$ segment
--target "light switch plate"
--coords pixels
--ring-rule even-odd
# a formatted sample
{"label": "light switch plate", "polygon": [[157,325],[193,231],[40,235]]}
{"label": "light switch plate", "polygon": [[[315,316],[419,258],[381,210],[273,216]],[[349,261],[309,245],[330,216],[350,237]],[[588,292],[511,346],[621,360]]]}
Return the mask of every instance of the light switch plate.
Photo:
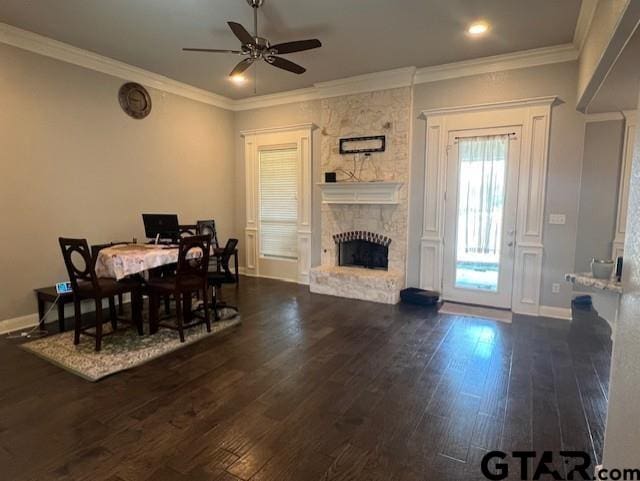
{"label": "light switch plate", "polygon": [[566,215],[562,214],[550,214],[549,217],[549,224],[558,225],[562,225],[566,224]]}

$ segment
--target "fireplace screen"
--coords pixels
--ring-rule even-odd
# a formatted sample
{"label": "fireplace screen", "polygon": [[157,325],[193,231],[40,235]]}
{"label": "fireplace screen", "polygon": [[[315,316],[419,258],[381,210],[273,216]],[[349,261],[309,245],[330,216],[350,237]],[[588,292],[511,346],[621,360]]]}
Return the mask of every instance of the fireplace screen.
{"label": "fireplace screen", "polygon": [[354,266],[375,269],[388,269],[388,251],[391,240],[387,237],[381,235],[363,231],[356,231],[339,234],[333,236],[337,246],[337,253],[338,257],[337,262],[339,266]]}

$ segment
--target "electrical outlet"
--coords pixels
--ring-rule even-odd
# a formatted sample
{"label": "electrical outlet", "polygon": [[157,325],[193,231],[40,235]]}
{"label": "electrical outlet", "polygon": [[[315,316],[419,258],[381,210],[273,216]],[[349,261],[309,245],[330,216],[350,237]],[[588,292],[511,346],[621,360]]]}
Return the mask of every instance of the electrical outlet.
{"label": "electrical outlet", "polygon": [[566,215],[562,214],[550,214],[549,217],[549,224],[556,225],[562,225],[566,224]]}
{"label": "electrical outlet", "polygon": [[553,283],[552,286],[552,292],[553,294],[557,294],[560,293],[560,284],[558,283]]}

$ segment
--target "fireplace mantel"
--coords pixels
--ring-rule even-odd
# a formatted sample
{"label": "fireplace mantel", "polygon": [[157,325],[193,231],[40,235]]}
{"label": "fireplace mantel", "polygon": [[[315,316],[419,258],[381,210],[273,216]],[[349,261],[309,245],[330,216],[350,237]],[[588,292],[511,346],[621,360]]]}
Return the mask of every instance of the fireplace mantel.
{"label": "fireplace mantel", "polygon": [[399,204],[399,191],[403,184],[402,182],[386,181],[381,182],[347,182],[325,183],[317,183],[322,193],[322,203],[327,204]]}

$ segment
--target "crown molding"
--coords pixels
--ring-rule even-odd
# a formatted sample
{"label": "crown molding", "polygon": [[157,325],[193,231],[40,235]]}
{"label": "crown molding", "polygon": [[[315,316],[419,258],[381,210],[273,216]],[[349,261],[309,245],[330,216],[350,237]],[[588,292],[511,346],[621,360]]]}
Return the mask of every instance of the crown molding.
{"label": "crown molding", "polygon": [[582,0],[580,9],[574,33],[573,44],[580,53],[582,50],[594,17],[598,1],[599,0]]}
{"label": "crown molding", "polygon": [[312,131],[317,128],[317,125],[313,123],[305,123],[301,124],[297,124],[285,126],[266,128],[244,130],[239,133],[243,137],[262,134],[279,133],[283,132],[298,131],[304,130],[307,131]]}
{"label": "crown molding", "polygon": [[636,123],[638,112],[638,110],[624,110],[626,111],[622,111],[622,113],[625,119],[628,123]]}
{"label": "crown molding", "polygon": [[422,110],[420,118],[425,119],[429,117],[440,115],[447,115],[465,112],[471,112],[512,108],[516,108],[538,106],[551,106],[559,102],[558,96],[546,96],[542,97],[528,98],[506,101],[478,104],[462,106],[445,107],[441,108]]}
{"label": "crown molding", "polygon": [[415,76],[414,83],[419,84],[488,73],[502,71],[525,68],[549,64],[575,61],[578,57],[578,52],[572,44],[564,44],[555,46],[540,48],[505,54],[486,57],[464,61],[417,69]]}
{"label": "crown molding", "polygon": [[499,55],[423,68],[408,67],[361,75],[335,80],[316,83],[311,87],[284,92],[234,100],[107,57],[54,40],[4,23],[0,23],[0,42],[129,81],[134,81],[150,87],[228,110],[243,111],[280,105],[410,86],[419,83],[431,82],[480,74],[577,60],[578,52],[572,44],[568,44]]}
{"label": "crown molding", "polygon": [[620,112],[605,112],[603,113],[593,113],[585,115],[585,122],[589,123],[598,122],[613,121],[617,121],[624,120],[624,115]]}
{"label": "crown molding", "polygon": [[106,74],[125,80],[138,82],[147,86],[211,105],[229,110],[233,110],[233,100],[213,93],[125,63],[36,34],[4,23],[0,23],[0,42],[35,53]]}

